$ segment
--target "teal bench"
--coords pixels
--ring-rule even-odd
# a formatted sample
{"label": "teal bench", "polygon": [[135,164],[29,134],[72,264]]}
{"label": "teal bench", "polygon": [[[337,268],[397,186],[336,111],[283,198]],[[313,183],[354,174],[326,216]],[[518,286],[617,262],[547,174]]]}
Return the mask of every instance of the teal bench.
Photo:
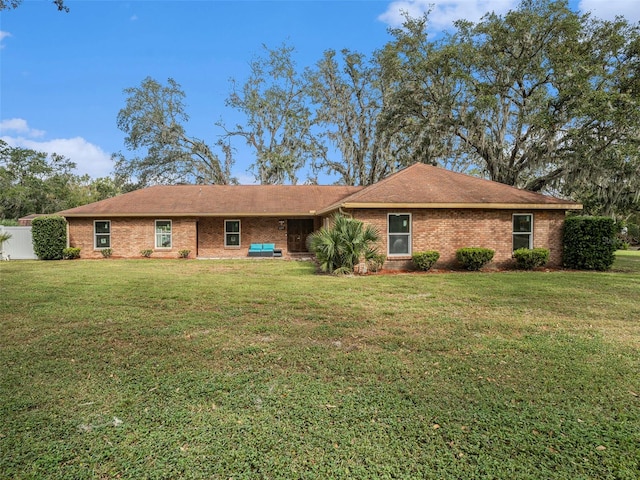
{"label": "teal bench", "polygon": [[252,243],[249,248],[248,253],[248,257],[267,257],[282,256],[281,250],[275,248],[275,244],[271,243]]}

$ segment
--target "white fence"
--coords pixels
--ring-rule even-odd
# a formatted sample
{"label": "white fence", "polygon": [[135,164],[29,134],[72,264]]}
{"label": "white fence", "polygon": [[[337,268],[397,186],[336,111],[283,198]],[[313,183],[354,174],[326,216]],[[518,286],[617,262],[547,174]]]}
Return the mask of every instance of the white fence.
{"label": "white fence", "polygon": [[38,259],[33,249],[31,226],[0,226],[0,233],[9,233],[12,237],[2,244],[2,252],[3,256],[8,255],[10,259],[14,260],[21,259]]}

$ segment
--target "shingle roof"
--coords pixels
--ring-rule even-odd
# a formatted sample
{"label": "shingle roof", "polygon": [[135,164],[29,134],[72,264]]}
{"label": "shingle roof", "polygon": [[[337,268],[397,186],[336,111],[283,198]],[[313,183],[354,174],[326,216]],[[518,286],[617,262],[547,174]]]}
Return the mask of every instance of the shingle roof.
{"label": "shingle roof", "polygon": [[305,216],[328,213],[341,208],[471,208],[500,209],[582,209],[581,204],[519,189],[495,182],[424,164],[417,163],[388,177],[373,185],[366,187],[303,185],[292,186],[276,185],[242,185],[238,186],[206,185],[154,186],[60,212],[64,217],[135,216]]}
{"label": "shingle roof", "polygon": [[291,186],[275,185],[179,185],[177,186],[154,186],[60,212],[58,214],[67,217],[124,216],[304,216],[309,216],[319,209],[332,204],[362,189],[362,187],[303,185]]}
{"label": "shingle roof", "polygon": [[386,207],[419,208],[490,208],[513,209],[523,208],[540,209],[582,209],[581,205],[574,202],[523,190],[500,183],[450,171],[442,168],[420,163],[416,163],[362,190],[342,199],[325,209],[320,209],[318,213],[325,213],[340,208],[382,208]]}

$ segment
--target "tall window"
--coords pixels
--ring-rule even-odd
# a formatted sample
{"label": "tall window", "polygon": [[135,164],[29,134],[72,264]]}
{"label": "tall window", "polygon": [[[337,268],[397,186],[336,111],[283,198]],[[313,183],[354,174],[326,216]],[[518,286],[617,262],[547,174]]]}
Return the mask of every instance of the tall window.
{"label": "tall window", "polygon": [[224,227],[225,225],[225,246],[227,247],[232,246],[230,247],[240,246],[240,220],[225,220]]}
{"label": "tall window", "polygon": [[533,214],[513,214],[513,250],[516,250],[520,248],[526,248],[530,249],[533,248]]}
{"label": "tall window", "polygon": [[388,215],[388,252],[390,256],[411,255],[411,214],[396,214],[392,213]]}
{"label": "tall window", "polygon": [[172,248],[172,224],[171,220],[155,220],[155,248]]}
{"label": "tall window", "polygon": [[108,220],[103,221],[94,221],[94,246],[96,249],[109,248],[111,247],[111,243],[110,238],[111,234],[110,227],[111,222]]}

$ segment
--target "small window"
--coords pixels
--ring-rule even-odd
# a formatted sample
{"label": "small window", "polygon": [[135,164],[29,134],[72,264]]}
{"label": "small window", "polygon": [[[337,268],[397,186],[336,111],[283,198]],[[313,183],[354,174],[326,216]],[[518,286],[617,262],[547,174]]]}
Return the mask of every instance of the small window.
{"label": "small window", "polygon": [[533,248],[533,214],[513,214],[513,251],[522,248],[526,248],[530,249]]}
{"label": "small window", "polygon": [[111,243],[110,238],[111,234],[110,229],[111,222],[108,220],[104,221],[94,221],[94,248],[98,249],[109,248],[111,247]]}
{"label": "small window", "polygon": [[155,248],[172,248],[172,224],[171,220],[155,220]]}
{"label": "small window", "polygon": [[406,256],[411,254],[411,214],[388,214],[388,252],[390,256]]}
{"label": "small window", "polygon": [[225,220],[225,247],[238,247],[241,245],[240,240],[240,220]]}

